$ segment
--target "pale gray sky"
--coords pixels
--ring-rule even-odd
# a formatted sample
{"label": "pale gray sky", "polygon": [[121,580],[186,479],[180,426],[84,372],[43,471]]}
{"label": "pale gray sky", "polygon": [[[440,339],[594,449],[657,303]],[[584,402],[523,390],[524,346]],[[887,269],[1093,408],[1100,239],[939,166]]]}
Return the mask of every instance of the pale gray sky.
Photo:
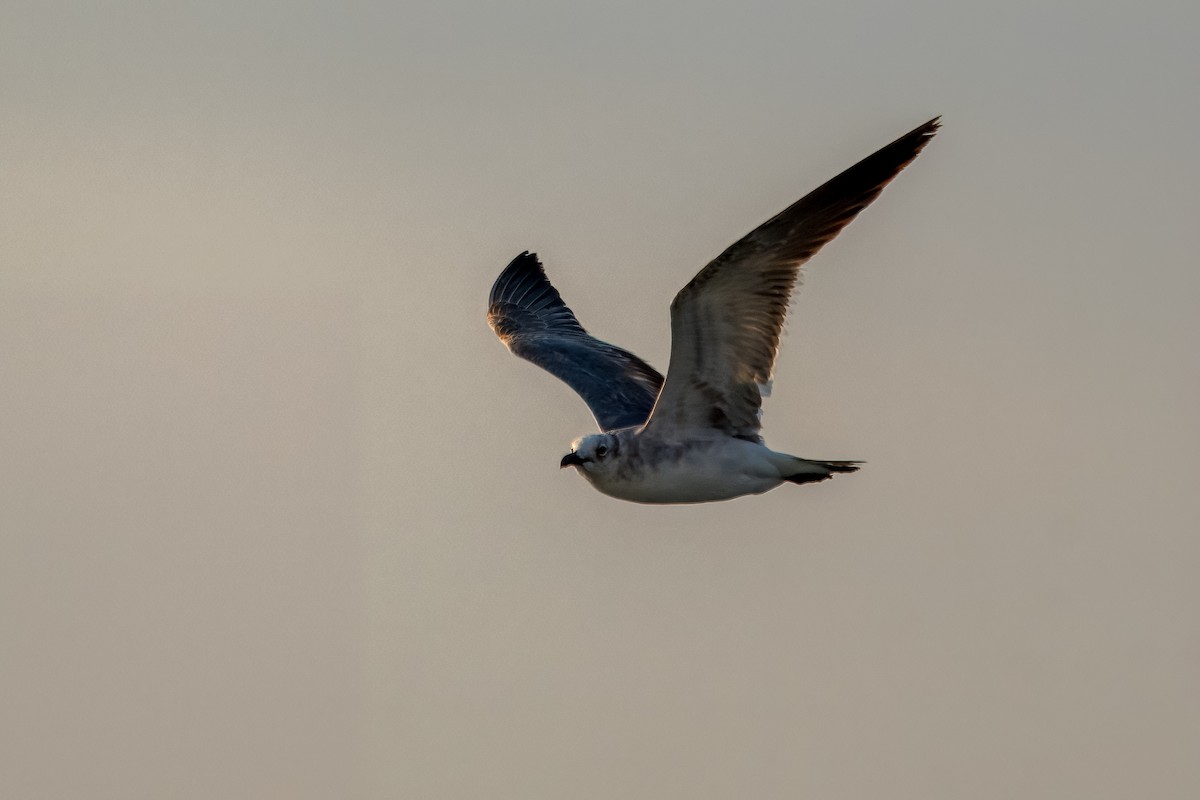
{"label": "pale gray sky", "polygon": [[[0,719],[0,796],[39,798],[1064,798],[1194,798],[1200,790],[1200,500],[1197,495],[1200,202],[1195,4],[855,2],[807,4],[239,3],[7,3],[0,27]],[[791,318],[765,420],[769,445],[815,457],[866,459],[859,474],[717,505],[662,509],[617,503],[556,466],[571,439],[592,429],[587,409],[564,385],[506,353],[483,321],[488,287],[515,253],[533,248],[586,326],[666,369],[670,297],[723,246],[864,155],[939,112],[946,127],[921,158],[811,264]]]}

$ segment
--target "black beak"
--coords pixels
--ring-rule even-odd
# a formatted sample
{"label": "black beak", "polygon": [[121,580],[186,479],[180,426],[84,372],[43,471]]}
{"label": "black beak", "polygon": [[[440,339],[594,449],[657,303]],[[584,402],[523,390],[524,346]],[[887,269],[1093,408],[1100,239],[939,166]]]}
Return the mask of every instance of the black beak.
{"label": "black beak", "polygon": [[570,466],[578,466],[584,463],[584,459],[581,458],[573,451],[563,456],[560,462],[560,469]]}

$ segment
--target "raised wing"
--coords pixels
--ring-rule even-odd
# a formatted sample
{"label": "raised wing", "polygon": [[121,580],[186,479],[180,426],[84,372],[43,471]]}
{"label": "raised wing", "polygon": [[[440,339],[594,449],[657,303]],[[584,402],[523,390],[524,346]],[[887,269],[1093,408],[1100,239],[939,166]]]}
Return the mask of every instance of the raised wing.
{"label": "raised wing", "polygon": [[488,322],[501,341],[515,354],[543,368],[565,382],[583,398],[603,431],[643,424],[648,417],[663,383],[662,375],[632,353],[592,337],[585,330],[548,280],[535,254],[524,252],[513,260],[495,281],[489,297]]}
{"label": "raised wing", "polygon": [[737,437],[760,441],[761,400],[768,390],[784,318],[802,265],[881,193],[883,187],[917,156],[940,126],[937,117],[854,165],[746,235],[705,267],[678,294],[671,305],[672,333],[670,364],[666,381],[646,429],[715,428]]}

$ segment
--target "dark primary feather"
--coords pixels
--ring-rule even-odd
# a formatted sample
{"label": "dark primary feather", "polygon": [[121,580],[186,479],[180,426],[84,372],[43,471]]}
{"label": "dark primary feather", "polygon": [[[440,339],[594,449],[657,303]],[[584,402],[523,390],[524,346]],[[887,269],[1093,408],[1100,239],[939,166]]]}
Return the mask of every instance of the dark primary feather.
{"label": "dark primary feather", "polygon": [[882,189],[920,152],[940,126],[936,117],[857,163],[743,237],[706,266],[678,294],[672,304],[672,343],[667,380],[646,428],[713,427],[742,438],[759,439],[762,387],[769,385],[786,311],[802,265],[881,193]]}
{"label": "dark primary feather", "polygon": [[515,354],[543,368],[565,382],[583,398],[602,431],[644,424],[653,407],[664,379],[658,372],[632,353],[592,337],[585,330],[548,280],[535,254],[524,252],[513,260],[495,281],[489,297],[488,322],[501,341]]}

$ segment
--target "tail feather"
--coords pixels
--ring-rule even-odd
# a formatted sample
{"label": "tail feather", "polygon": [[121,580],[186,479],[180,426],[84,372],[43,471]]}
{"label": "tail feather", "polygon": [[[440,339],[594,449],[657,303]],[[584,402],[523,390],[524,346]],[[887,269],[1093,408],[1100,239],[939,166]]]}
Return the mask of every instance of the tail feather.
{"label": "tail feather", "polygon": [[826,480],[836,473],[851,473],[857,471],[863,462],[859,461],[822,461],[797,458],[797,466],[803,467],[794,474],[784,476],[784,480],[792,483],[801,484]]}
{"label": "tail feather", "polygon": [[839,473],[851,473],[859,470],[863,461],[813,461],[809,462],[828,469],[830,472]]}

